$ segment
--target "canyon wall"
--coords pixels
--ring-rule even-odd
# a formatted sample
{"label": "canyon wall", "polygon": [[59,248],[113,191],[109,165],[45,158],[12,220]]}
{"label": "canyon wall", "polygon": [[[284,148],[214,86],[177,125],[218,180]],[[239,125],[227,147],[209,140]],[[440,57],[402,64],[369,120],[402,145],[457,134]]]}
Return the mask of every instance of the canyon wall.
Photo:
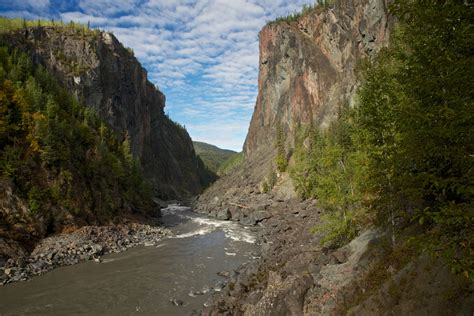
{"label": "canyon wall", "polygon": [[347,1],[337,1],[327,8],[322,7],[293,21],[282,21],[269,23],[260,33],[260,58],[257,101],[243,150],[248,158],[254,158],[274,144],[276,127],[280,125],[286,133],[289,142],[295,130],[300,124],[308,124],[312,121],[323,128],[336,116],[340,107],[354,102],[354,96],[357,85],[355,69],[361,59],[372,55],[388,44],[390,30],[393,23],[387,12],[388,4],[386,0],[365,0]]}
{"label": "canyon wall", "polygon": [[164,113],[165,97],[147,78],[147,73],[134,56],[132,51],[126,48],[110,33],[91,30],[84,30],[66,26],[64,27],[38,27],[21,30],[6,36],[9,44],[29,53],[35,62],[42,64],[62,82],[71,93],[75,94],[82,103],[95,109],[99,116],[109,124],[122,139],[129,138],[133,154],[141,163],[145,177],[149,180],[156,195],[162,198],[177,198],[199,193],[206,184],[207,172],[195,154],[191,139],[183,127],[169,119]]}

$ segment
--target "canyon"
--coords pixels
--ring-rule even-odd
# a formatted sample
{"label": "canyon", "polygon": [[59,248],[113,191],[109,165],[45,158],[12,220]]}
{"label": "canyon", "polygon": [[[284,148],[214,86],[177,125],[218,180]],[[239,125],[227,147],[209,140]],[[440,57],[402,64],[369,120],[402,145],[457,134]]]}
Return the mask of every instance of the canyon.
{"label": "canyon", "polygon": [[[11,233],[13,225],[0,225],[0,253],[3,257],[3,278],[7,283],[26,279],[64,265],[69,265],[92,259],[122,268],[120,259],[135,265],[146,254],[147,267],[159,275],[161,270],[180,283],[159,284],[169,297],[157,294],[163,307],[155,308],[148,296],[143,306],[131,299],[136,306],[113,306],[118,312],[151,311],[172,314],[188,313],[207,315],[470,315],[474,309],[474,289],[472,281],[460,272],[456,274],[440,259],[425,253],[415,253],[394,241],[395,221],[392,216],[391,226],[369,225],[343,245],[323,243],[324,235],[316,229],[327,221],[327,212],[317,198],[304,198],[296,192],[294,180],[288,170],[279,170],[276,161],[280,144],[284,147],[290,169],[295,163],[292,154],[296,151],[298,134],[305,127],[324,132],[340,117],[344,109],[356,107],[361,80],[359,68],[362,62],[372,60],[390,45],[397,21],[390,11],[391,0],[337,0],[295,17],[269,22],[259,33],[259,61],[258,94],[241,156],[231,152],[222,152],[203,143],[195,143],[219,171],[211,151],[240,158],[217,178],[199,157],[185,128],[165,116],[165,95],[147,79],[147,74],[129,49],[125,48],[111,33],[99,31],[85,32],[72,28],[32,27],[4,34],[3,41],[25,53],[37,64],[42,65],[84,105],[95,110],[100,118],[114,131],[121,142],[129,140],[132,154],[140,163],[144,177],[151,186],[154,199],[153,211],[137,215],[133,211],[115,214],[107,223],[77,221],[69,217],[62,229],[54,230],[46,223],[36,231],[36,250],[21,244],[32,230],[30,225],[33,220],[26,197],[16,193],[14,185],[7,181],[0,182],[4,189],[0,205],[1,218],[11,219],[16,212],[23,220],[14,228],[21,231],[22,239]],[[154,294],[153,276],[142,268],[138,276]],[[414,224],[402,228],[396,238],[409,239]],[[105,268],[84,264],[92,275],[100,275]],[[64,242],[75,243],[82,251],[62,250]],[[80,267],[56,272],[77,282],[69,271],[80,271]],[[207,280],[190,281],[195,270],[206,276]],[[167,269],[173,264],[180,268],[184,278]],[[312,140],[308,136],[302,143],[303,148],[310,149]],[[138,247],[122,255],[114,254],[132,247]],[[110,280],[128,278],[111,274]],[[37,282],[39,290],[44,287],[39,276]],[[161,258],[160,247],[169,257]]]}

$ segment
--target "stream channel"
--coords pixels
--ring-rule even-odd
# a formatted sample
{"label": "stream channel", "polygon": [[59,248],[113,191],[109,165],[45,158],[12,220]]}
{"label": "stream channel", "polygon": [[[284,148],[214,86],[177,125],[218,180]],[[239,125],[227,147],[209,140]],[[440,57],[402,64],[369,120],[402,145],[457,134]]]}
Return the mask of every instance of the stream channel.
{"label": "stream channel", "polygon": [[59,268],[29,281],[0,286],[0,316],[7,315],[133,315],[137,314],[150,315],[191,315],[202,308],[213,292],[221,290],[227,278],[217,274],[224,271],[231,272],[243,263],[254,260],[256,255],[255,234],[251,229],[233,222],[216,220],[193,212],[188,208],[172,205],[162,210],[164,226],[172,230],[173,236],[162,240],[157,246],[133,248],[121,253],[102,256],[103,263],[90,261],[71,266]]}

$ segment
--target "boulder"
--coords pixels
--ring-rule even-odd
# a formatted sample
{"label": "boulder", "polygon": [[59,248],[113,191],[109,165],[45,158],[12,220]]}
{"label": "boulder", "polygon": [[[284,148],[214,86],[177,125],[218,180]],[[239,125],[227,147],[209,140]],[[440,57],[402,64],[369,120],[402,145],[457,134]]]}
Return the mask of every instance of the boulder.
{"label": "boulder", "polygon": [[184,302],[182,300],[176,299],[170,299],[170,302],[175,306],[179,307],[183,306]]}
{"label": "boulder", "polygon": [[266,288],[262,297],[256,304],[248,305],[245,314],[250,316],[265,315],[303,315],[303,306],[306,293],[313,285],[313,278],[308,274],[290,276],[283,280],[283,279],[277,272],[270,272],[267,289]]}
{"label": "boulder", "polygon": [[98,255],[102,254],[103,250],[103,247],[99,244],[94,244],[91,246],[91,250],[92,254],[94,254]]}
{"label": "boulder", "polygon": [[222,220],[228,220],[233,216],[228,208],[224,208],[224,209],[219,210],[216,215],[217,219]]}
{"label": "boulder", "polygon": [[263,221],[268,219],[272,217],[270,213],[266,211],[257,211],[250,213],[249,216],[241,220],[241,223],[247,226],[254,226]]}

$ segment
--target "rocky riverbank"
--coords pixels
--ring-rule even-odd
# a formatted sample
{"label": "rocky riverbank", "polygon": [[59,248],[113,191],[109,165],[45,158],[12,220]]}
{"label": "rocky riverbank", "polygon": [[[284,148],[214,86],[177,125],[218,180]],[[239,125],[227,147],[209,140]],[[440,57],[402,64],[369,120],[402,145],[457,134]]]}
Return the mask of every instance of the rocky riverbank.
{"label": "rocky riverbank", "polygon": [[[470,315],[474,307],[474,285],[462,276],[455,276],[441,261],[424,255],[418,256],[411,253],[391,249],[389,236],[381,230],[369,229],[341,248],[322,247],[320,243],[321,235],[311,233],[312,229],[323,222],[321,218],[322,212],[315,201],[300,201],[296,198],[280,202],[274,195],[258,194],[252,198],[240,196],[240,204],[245,198],[246,208],[239,209],[237,219],[231,212],[229,218],[244,223],[260,226],[257,243],[261,245],[260,258],[242,266],[237,270],[229,273],[226,285],[207,302],[201,315],[374,315],[382,315],[389,311],[394,314]],[[207,208],[212,216],[223,216],[234,203],[229,197],[219,200],[224,205],[211,211],[211,207]],[[269,201],[259,212],[257,206],[262,207],[263,198]],[[252,215],[249,210],[266,215]],[[449,294],[452,299],[446,299]]]}
{"label": "rocky riverbank", "polygon": [[259,258],[228,273],[227,285],[206,303],[201,315],[381,315],[388,314],[471,315],[474,308],[474,284],[464,277],[453,275],[441,260],[414,253],[400,244],[394,248],[389,231],[368,229],[343,247],[324,247],[320,244],[322,233],[312,233],[313,229],[324,224],[323,211],[315,200],[302,200],[295,196],[292,183],[287,174],[279,175],[272,190],[266,193],[259,189],[268,167],[260,160],[250,160],[238,170],[220,179],[193,203],[195,210],[220,219],[236,221],[246,225],[259,227],[257,242],[261,247]]}
{"label": "rocky riverbank", "polygon": [[159,226],[135,223],[134,223],[107,226],[85,226],[71,233],[55,235],[44,239],[39,243],[29,255],[25,255],[16,259],[0,260],[0,284],[7,284],[12,282],[25,281],[29,279],[33,276],[42,274],[58,267],[76,264],[88,260],[94,260],[100,263],[102,255],[121,252],[129,248],[141,245],[152,246],[162,239],[170,234],[169,230]]}
{"label": "rocky riverbank", "polygon": [[[253,198],[245,201],[247,208],[240,208],[236,213],[232,206],[235,202],[224,201],[232,210],[230,218],[247,225],[255,225],[260,227],[257,243],[261,245],[260,258],[243,266],[238,270],[230,274],[227,284],[221,292],[213,296],[203,311],[203,315],[217,315],[222,314],[237,315],[245,313],[251,315],[265,315],[272,311],[278,311],[282,314],[288,314],[297,315],[301,313],[307,292],[313,287],[321,268],[325,265],[337,261],[328,249],[323,249],[320,245],[318,236],[310,233],[311,228],[319,222],[320,213],[314,201],[305,201],[301,202],[296,199],[284,201],[268,194],[257,194]],[[222,217],[228,211],[228,207],[218,208],[216,212],[209,206],[211,216]]]}

